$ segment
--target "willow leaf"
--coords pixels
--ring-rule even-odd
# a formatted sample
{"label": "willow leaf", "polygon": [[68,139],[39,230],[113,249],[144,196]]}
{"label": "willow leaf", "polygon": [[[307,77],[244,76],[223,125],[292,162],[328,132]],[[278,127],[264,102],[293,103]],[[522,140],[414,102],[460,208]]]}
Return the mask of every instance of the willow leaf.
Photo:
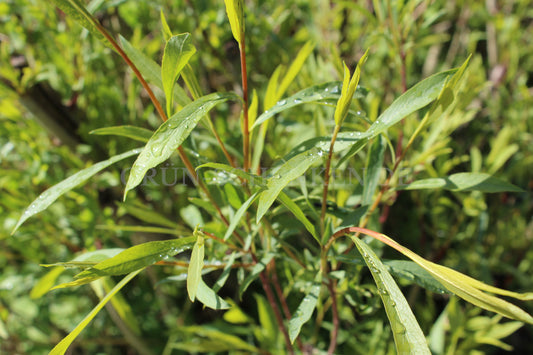
{"label": "willow leaf", "polygon": [[310,319],[317,304],[321,286],[320,284],[314,284],[301,302],[292,318],[290,319],[288,327],[288,331],[291,343],[293,343],[298,336],[300,332],[302,326]]}
{"label": "willow leaf", "polygon": [[110,135],[121,136],[125,137],[145,143],[149,140],[153,133],[153,132],[147,129],[139,127],[128,125],[123,125],[121,126],[117,126],[105,127],[93,130],[89,132],[89,134],[100,135]]}
{"label": "willow leaf", "polygon": [[358,238],[353,238],[354,243],[361,254],[370,270],[378,288],[378,291],[384,305],[393,332],[396,348],[398,354],[431,354],[424,335],[408,303],[394,280],[387,270],[387,269],[369,246]]}
{"label": "willow leaf", "polygon": [[457,173],[445,178],[432,178],[419,180],[404,186],[399,187],[399,189],[404,190],[433,189],[441,188],[443,189],[455,191],[479,191],[487,193],[508,192],[523,192],[524,190],[514,185],[485,173],[480,173],[466,172],[464,173]]}
{"label": "willow leaf", "polygon": [[170,115],[173,101],[173,91],[177,80],[182,70],[188,62],[191,57],[195,54],[196,50],[192,43],[191,36],[189,33],[184,33],[179,35],[173,36],[167,41],[164,51],[161,68],[161,74],[163,87],[166,99],[167,114]]}
{"label": "willow leaf", "polygon": [[196,241],[193,247],[189,264],[188,268],[187,279],[187,291],[191,302],[195,302],[196,294],[202,275],[202,271],[204,263],[204,256],[205,250],[203,233],[199,232],[195,229],[194,233],[196,237]]}
{"label": "willow leaf", "polygon": [[196,298],[203,304],[207,307],[217,310],[223,309],[227,309],[232,306],[224,300],[219,296],[217,295],[215,291],[205,284],[205,283],[200,277],[196,292]]}
{"label": "willow leaf", "polygon": [[189,104],[161,125],[148,142],[132,167],[125,190],[124,199],[128,191],[134,188],[141,183],[144,176],[149,169],[163,162],[170,157],[175,150],[181,145],[204,115],[216,105],[225,101],[238,98],[235,94],[227,93],[215,93],[205,96]]}
{"label": "willow leaf", "polygon": [[45,191],[26,208],[12,232],[12,234],[30,217],[44,210],[52,204],[57,198],[81,184],[105,168],[121,160],[140,153],[141,149],[134,149],[113,157],[107,160],[97,163],[90,167],[82,170],[50,188]]}
{"label": "willow leaf", "polygon": [[88,315],[78,324],[72,332],[71,332],[56,345],[51,351],[48,355],[62,355],[66,352],[73,341],[106,304],[110,301],[112,297],[143,269],[139,269],[129,274],[125,277],[108,293]]}
{"label": "willow leaf", "polygon": [[161,241],[154,241],[136,245],[121,252],[115,256],[98,263],[86,270],[76,275],[74,281],[62,284],[54,288],[61,288],[82,285],[93,281],[104,276],[119,275],[124,274],[146,267],[166,258],[170,257],[190,248],[197,239],[192,236],[190,237]]}
{"label": "willow leaf", "polygon": [[321,160],[325,152],[317,148],[314,148],[306,152],[299,154],[283,164],[277,171],[275,175],[268,179],[267,184],[267,189],[260,194],[257,212],[256,221],[260,220],[268,210],[274,202],[284,187],[288,185],[292,181],[304,174],[311,165]]}
{"label": "willow leaf", "polygon": [[[252,128],[254,128],[258,126],[275,115],[283,111],[293,107],[307,103],[316,102],[324,100],[337,100],[340,98],[342,86],[340,81],[330,82],[313,86],[300,91],[293,95],[285,99],[280,100],[273,106],[266,111],[257,118]],[[366,90],[358,86],[354,96],[358,98],[364,97]]]}
{"label": "willow leaf", "polygon": [[229,20],[232,33],[235,39],[240,45],[244,39],[245,24],[244,23],[244,15],[243,0],[224,0],[226,8],[226,10]]}

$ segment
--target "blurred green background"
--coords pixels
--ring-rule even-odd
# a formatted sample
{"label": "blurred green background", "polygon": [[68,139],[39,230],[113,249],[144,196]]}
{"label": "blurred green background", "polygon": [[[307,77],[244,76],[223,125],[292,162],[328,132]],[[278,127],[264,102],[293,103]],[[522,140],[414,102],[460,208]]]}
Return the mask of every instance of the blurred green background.
{"label": "blurred green background", "polygon": [[[425,257],[502,288],[518,291],[533,291],[533,28],[533,7],[530,0],[504,1],[325,1],[301,0],[282,2],[267,0],[245,4],[250,87],[264,94],[270,76],[278,64],[289,64],[303,44],[311,39],[318,45],[290,89],[291,93],[311,85],[340,78],[341,58],[352,68],[367,47],[371,50],[360,83],[371,91],[361,106],[368,116],[381,111],[402,93],[404,82],[407,88],[433,73],[460,65],[473,53],[459,111],[440,133],[444,138],[432,145],[430,163],[421,148],[416,148],[410,161],[422,161],[411,169],[422,177],[444,176],[461,170],[491,173],[526,190],[523,194],[492,194],[413,191],[401,193],[391,204],[381,230],[403,238],[401,242]],[[71,260],[79,251],[128,246],[155,237],[105,228],[116,224],[153,223],[152,210],[174,227],[190,229],[197,210],[187,210],[187,197],[197,197],[197,192],[183,184],[166,189],[147,185],[126,204],[121,203],[121,172],[131,161],[121,162],[60,199],[47,210],[28,221],[13,237],[9,235],[25,207],[47,188],[88,165],[140,145],[125,138],[112,139],[87,134],[98,127],[129,124],[154,129],[160,122],[141,86],[117,55],[51,4],[41,0],[3,0],[0,7],[0,352],[8,354],[45,354],[99,302],[88,289],[59,289],[36,299],[29,294],[39,279],[49,271],[38,264]],[[198,52],[191,62],[205,92],[241,90],[238,48],[233,40],[222,1],[196,1],[92,0],[87,6],[110,32],[121,35],[158,62],[164,45],[159,16],[162,9],[173,33],[190,32]],[[169,335],[180,325],[210,322],[218,316],[188,303],[183,286],[155,285],[164,271],[153,268],[128,285],[124,293],[137,316],[144,339],[149,339],[155,353],[161,353]],[[499,353],[503,349],[486,343],[478,333],[493,317],[461,302],[449,305],[446,347],[460,353]],[[79,354],[134,354],[111,318],[103,311],[84,332],[75,350]],[[313,108],[305,109],[272,128],[275,139],[267,139],[267,161],[276,159],[303,138],[294,133],[300,122],[307,122]],[[388,353],[391,347],[373,344],[378,339],[390,339],[390,335],[376,335],[376,328],[387,326],[383,318],[369,317],[358,321],[359,334],[338,350],[363,352]],[[420,289],[407,289],[406,295],[426,335],[447,303]],[[526,325],[506,339],[517,354],[532,353],[533,328]],[[191,144],[208,160],[224,160],[215,143],[204,139],[205,130],[199,129]],[[239,121],[234,119],[215,119],[217,129],[230,145],[239,146]],[[393,139],[416,128],[408,121],[389,133]],[[327,135],[329,128],[309,127],[309,135]],[[217,110],[221,117],[232,116],[229,106]],[[507,334],[500,328],[492,340]],[[526,310],[533,312],[532,304],[523,304]],[[172,166],[181,166],[176,157]]]}

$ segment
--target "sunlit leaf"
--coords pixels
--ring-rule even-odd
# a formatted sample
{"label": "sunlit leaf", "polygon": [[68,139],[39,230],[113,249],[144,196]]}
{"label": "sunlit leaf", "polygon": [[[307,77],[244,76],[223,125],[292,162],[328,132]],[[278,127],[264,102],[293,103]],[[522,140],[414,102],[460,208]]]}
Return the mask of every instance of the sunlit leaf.
{"label": "sunlit leaf", "polygon": [[172,343],[172,348],[184,350],[188,352],[209,352],[236,351],[241,350],[253,354],[259,354],[261,351],[238,337],[227,332],[223,332],[219,330],[204,326],[191,326],[187,327],[180,327],[180,331],[184,333],[191,341]]}
{"label": "sunlit leaf", "polygon": [[[139,336],[141,335],[141,329],[134,312],[130,305],[125,298],[120,292],[117,292],[113,298],[111,299],[111,303],[114,309],[119,316],[133,333]],[[102,278],[98,281],[100,281],[106,293],[109,293],[115,286],[115,284],[111,278]],[[100,300],[105,296],[103,294],[98,296]],[[92,286],[98,283],[92,283],[91,286]]]}
{"label": "sunlit leaf", "polygon": [[300,71],[308,57],[313,51],[315,47],[315,43],[308,41],[304,45],[300,50],[295,58],[292,62],[280,83],[276,91],[277,99],[281,98],[285,93],[288,88],[294,81],[297,75]]}
{"label": "sunlit leaf", "polygon": [[350,72],[345,63],[344,66],[344,78],[343,82],[341,95],[337,103],[336,108],[334,115],[335,123],[337,126],[341,126],[348,113],[349,108],[354,94],[357,86],[359,82],[361,72],[361,68],[363,64],[366,60],[368,53],[368,49],[360,59],[355,70],[354,75],[350,78]]}
{"label": "sunlit leaf", "polygon": [[164,92],[166,99],[167,114],[170,115],[172,113],[173,93],[175,84],[182,70],[196,51],[196,50],[192,43],[191,36],[189,33],[184,33],[179,35],[173,36],[167,41],[164,51],[161,68],[161,74]]}
{"label": "sunlit leaf", "polygon": [[131,272],[153,264],[159,261],[175,255],[185,250],[189,249],[196,240],[194,236],[184,238],[161,241],[154,241],[141,244],[134,246],[123,251],[111,258],[98,263],[86,270],[76,275],[74,281],[62,284],[54,288],[61,288],[82,285],[93,281],[104,276],[119,275]]}
{"label": "sunlit leaf", "polygon": [[314,284],[301,302],[296,311],[290,320],[288,327],[288,331],[291,343],[293,343],[298,336],[300,332],[301,328],[311,317],[315,309],[317,304],[321,286],[320,284]]}
{"label": "sunlit leaf", "polygon": [[82,170],[50,188],[45,191],[26,208],[12,232],[12,234],[30,217],[44,210],[54,202],[59,197],[87,180],[105,168],[121,160],[140,153],[141,149],[134,149],[113,157],[107,160],[97,163],[90,167]]}
{"label": "sunlit leaf", "polygon": [[139,127],[128,125],[121,126],[106,127],[93,130],[89,132],[89,134],[100,135],[110,135],[121,136],[146,143],[150,138],[152,136],[153,132],[147,129]]}
{"label": "sunlit leaf", "polygon": [[505,181],[484,173],[457,173],[445,178],[432,178],[419,180],[404,186],[397,187],[401,190],[436,189],[441,188],[443,189],[455,191],[479,191],[487,193],[508,192],[523,192],[525,191],[516,186]]}
{"label": "sunlit leaf", "polygon": [[148,170],[168,159],[190,134],[194,128],[204,115],[216,105],[229,99],[235,99],[239,98],[235,94],[227,93],[215,93],[205,96],[189,104],[161,125],[148,142],[132,167],[125,190],[124,199],[128,191],[134,188],[142,182],[144,176]]}
{"label": "sunlit leaf", "polygon": [[195,229],[194,234],[197,238],[192,251],[190,260],[188,268],[187,279],[187,291],[191,302],[194,302],[196,295],[197,290],[201,279],[204,262],[204,256],[205,250],[203,233],[196,230]]}
{"label": "sunlit leaf", "polygon": [[125,277],[108,293],[88,315],[78,324],[72,332],[71,332],[56,345],[51,351],[48,355],[63,355],[68,349],[71,344],[74,340],[88,324],[116,293],[122,288],[134,277],[143,269],[139,269],[129,274]]}
{"label": "sunlit leaf", "polygon": [[396,348],[398,354],[431,354],[428,347],[425,337],[409,305],[396,283],[381,261],[367,244],[357,238],[353,238],[353,240],[370,270],[378,289],[379,294],[383,302],[393,332]]}
{"label": "sunlit leaf", "polygon": [[336,233],[337,235],[350,232],[355,233],[363,233],[372,237],[386,244],[400,252],[415,262],[427,271],[446,288],[451,292],[469,302],[479,307],[499,314],[511,319],[519,320],[526,323],[533,324],[533,317],[518,307],[504,300],[482,291],[512,297],[523,300],[533,300],[533,292],[521,294],[500,289],[486,284],[447,267],[433,263],[421,257],[415,253],[399,244],[387,236],[383,234],[366,229],[357,227],[351,227]]}
{"label": "sunlit leaf", "polygon": [[[124,38],[120,37],[121,43],[125,52],[141,73],[147,82],[164,91],[161,76],[161,69],[159,65],[135,47]],[[175,84],[174,89],[174,101],[183,106],[188,105],[191,101],[181,86]]]}
{"label": "sunlit leaf", "polygon": [[267,189],[260,194],[257,212],[256,221],[260,220],[272,205],[284,187],[286,186],[292,181],[304,174],[311,165],[321,160],[325,156],[324,151],[314,148],[306,152],[299,154],[283,164],[277,171],[275,175],[268,179],[267,184]]}
{"label": "sunlit leaf", "polygon": [[[342,87],[340,80],[313,86],[300,91],[290,97],[280,100],[273,106],[259,116],[252,127],[253,128],[260,125],[273,116],[281,112],[293,107],[307,103],[318,102],[324,100],[335,100],[340,98]],[[364,97],[366,90],[358,86],[354,96],[358,98]]]}
{"label": "sunlit leaf", "polygon": [[244,39],[245,26],[244,21],[244,15],[243,0],[224,0],[226,8],[226,10],[229,20],[232,33],[236,41],[241,44]]}
{"label": "sunlit leaf", "polygon": [[64,270],[64,268],[56,266],[39,279],[39,280],[34,286],[30,292],[30,298],[35,299],[42,297],[45,294],[54,286],[55,282]]}
{"label": "sunlit leaf", "polygon": [[197,287],[195,296],[201,303],[210,308],[216,310],[227,309],[232,306],[224,300],[219,296],[217,295],[215,291],[206,285],[204,281],[200,277]]}

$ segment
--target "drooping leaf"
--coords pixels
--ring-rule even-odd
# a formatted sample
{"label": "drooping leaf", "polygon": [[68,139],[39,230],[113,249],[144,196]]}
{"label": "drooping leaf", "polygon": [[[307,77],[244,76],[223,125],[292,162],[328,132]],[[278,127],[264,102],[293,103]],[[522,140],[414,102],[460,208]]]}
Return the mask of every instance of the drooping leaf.
{"label": "drooping leaf", "polygon": [[291,343],[293,343],[298,336],[300,332],[301,328],[311,317],[315,309],[317,304],[321,286],[320,284],[314,284],[301,302],[296,311],[290,320],[288,327],[288,331]]}
{"label": "drooping leaf", "polygon": [[[351,227],[336,233],[337,235],[350,232],[366,234],[386,244],[400,252],[415,262],[427,271],[446,288],[451,292],[469,302],[479,307],[499,314],[511,319],[519,320],[526,323],[533,324],[533,317],[518,307],[504,300],[482,291],[512,297],[523,300],[533,300],[533,292],[521,294],[500,289],[486,284],[447,267],[433,263],[421,257],[415,253],[399,244],[394,240],[383,234],[366,229],[357,227]],[[352,240],[356,238],[352,236]]]}
{"label": "drooping leaf", "polygon": [[153,264],[159,261],[179,253],[190,248],[197,239],[193,236],[179,239],[175,239],[163,241],[154,241],[141,244],[132,247],[125,250],[113,257],[98,263],[75,276],[75,281],[70,282],[59,285],[53,288],[61,288],[82,285],[93,281],[104,276],[119,275],[131,272]]}
{"label": "drooping leaf", "polygon": [[191,302],[194,302],[196,295],[197,290],[201,279],[204,262],[204,256],[205,250],[203,232],[195,230],[194,234],[197,238],[192,251],[190,260],[188,268],[187,279],[187,291]]}
{"label": "drooping leaf", "polygon": [[259,222],[264,215],[275,201],[282,189],[292,181],[304,174],[311,165],[321,160],[325,156],[324,151],[314,148],[306,152],[299,154],[283,164],[277,171],[275,175],[268,179],[267,184],[267,189],[260,194],[257,212],[256,221]]}
{"label": "drooping leaf", "polygon": [[246,211],[247,211],[248,207],[252,204],[259,195],[259,192],[255,192],[247,201],[245,201],[237,211],[233,217],[227,229],[223,239],[226,240],[228,239],[235,229]]}
{"label": "drooping leaf", "polygon": [[198,300],[207,307],[216,310],[227,309],[232,306],[224,300],[219,296],[217,295],[215,291],[205,284],[205,283],[200,277],[195,296]]}
{"label": "drooping leaf", "polygon": [[46,267],[50,267],[61,266],[64,268],[89,268],[93,266],[102,261],[106,260],[115,256],[126,249],[120,248],[109,248],[107,249],[101,249],[84,253],[76,256],[75,258],[70,261],[65,262],[61,262],[50,264],[41,264],[40,266]]}
{"label": "drooping leaf", "polygon": [[128,203],[124,203],[119,205],[124,208],[127,212],[127,213],[144,222],[166,227],[178,230],[181,227],[175,222],[170,220],[165,216],[152,208],[138,204],[133,205]]}
{"label": "drooping leaf", "polygon": [[71,344],[74,340],[88,324],[116,293],[121,289],[134,277],[143,269],[139,269],[129,274],[125,277],[108,293],[88,315],[78,324],[72,332],[71,332],[56,345],[51,351],[48,355],[63,355],[68,349]]}
{"label": "drooping leaf", "polygon": [[[161,69],[159,65],[135,47],[124,38],[120,37],[121,43],[125,52],[141,73],[147,82],[164,91],[161,76]],[[178,103],[179,105],[184,106],[190,103],[191,101],[181,86],[175,84],[174,89],[174,101]]]}
{"label": "drooping leaf", "polygon": [[377,286],[379,294],[383,302],[393,332],[396,348],[398,354],[431,354],[428,347],[425,337],[409,305],[396,283],[383,264],[368,245],[358,238],[352,238],[355,244],[369,268]]}
{"label": "drooping leaf", "polygon": [[274,255],[275,254],[269,253],[258,262],[252,269],[250,273],[244,280],[241,284],[239,288],[239,297],[242,298],[242,296],[251,283],[254,281],[265,268],[268,263],[273,259]]}
{"label": "drooping leaf", "polygon": [[307,230],[315,239],[319,244],[322,244],[316,232],[315,226],[311,223],[303,212],[297,204],[287,196],[284,192],[280,192],[278,196],[279,201],[303,224]]}
{"label": "drooping leaf", "polygon": [[357,86],[359,82],[361,72],[361,68],[363,64],[366,60],[368,53],[368,49],[360,59],[355,70],[354,74],[350,80],[350,72],[345,63],[344,66],[344,77],[341,95],[337,103],[335,112],[334,116],[336,126],[341,126],[348,113],[349,108],[354,94]]}
{"label": "drooping leaf", "polygon": [[479,191],[487,193],[507,192],[525,192],[522,189],[505,181],[484,173],[467,173],[457,173],[445,178],[432,178],[419,180],[404,186],[401,186],[397,189],[406,190],[431,189],[436,189],[440,188],[453,191]]}
{"label": "drooping leaf", "polygon": [[[335,100],[340,98],[342,87],[340,80],[313,86],[300,91],[293,95],[285,99],[280,100],[273,106],[259,116],[252,127],[253,128],[260,125],[267,120],[277,114],[290,108],[307,103],[316,102],[324,100]],[[364,97],[366,91],[360,87],[358,86],[354,96],[358,98]]]}
{"label": "drooping leaf", "polygon": [[227,93],[215,93],[205,96],[189,104],[161,125],[148,142],[132,167],[125,190],[124,197],[126,197],[127,192],[141,183],[144,176],[149,169],[163,162],[170,157],[173,152],[178,148],[189,135],[203,116],[216,105],[229,99],[235,99],[239,98],[235,94]]}
{"label": "drooping leaf", "polygon": [[233,36],[240,45],[244,39],[245,26],[244,21],[244,15],[243,0],[224,0],[227,14],[228,16]]}
{"label": "drooping leaf", "polygon": [[161,68],[161,75],[166,101],[167,114],[171,115],[172,111],[173,97],[173,92],[175,84],[182,70],[188,62],[191,57],[195,54],[196,50],[192,43],[191,36],[189,33],[185,33],[173,36],[167,41],[164,51]]}
{"label": "drooping leaf", "polygon": [[139,127],[128,125],[124,125],[122,126],[118,126],[106,127],[93,130],[89,132],[89,134],[102,135],[110,135],[123,136],[128,138],[146,143],[150,138],[152,136],[153,132],[147,129]]}
{"label": "drooping leaf", "polygon": [[107,160],[97,163],[90,167],[82,170],[50,188],[45,191],[26,208],[12,232],[12,234],[30,217],[44,210],[54,202],[59,197],[87,180],[100,171],[113,164],[119,161],[134,155],[139,154],[141,150],[137,148],[113,157]]}
{"label": "drooping leaf", "polygon": [[223,332],[219,330],[204,326],[190,326],[186,327],[180,327],[180,331],[183,332],[190,341],[172,343],[172,348],[183,350],[190,353],[205,352],[213,352],[244,351],[251,354],[257,354],[262,352],[259,349],[249,344],[240,338],[227,332]]}
{"label": "drooping leaf", "polygon": [[86,9],[83,3],[79,0],[52,0],[55,5],[59,8],[65,13],[73,18],[77,21],[92,34],[94,35],[107,46],[113,49],[114,48],[110,41],[105,37],[103,33],[105,30],[100,24],[96,18]]}
{"label": "drooping leaf", "polygon": [[384,137],[380,135],[376,139],[370,148],[370,151],[368,156],[366,168],[364,172],[364,179],[362,199],[361,204],[364,206],[369,205],[373,202],[372,199],[378,184],[383,165],[385,150],[387,145]]}
{"label": "drooping leaf", "polygon": [[[140,337],[141,334],[141,329],[134,312],[130,305],[126,300],[124,296],[118,291],[112,299],[111,297],[111,303],[116,312],[126,325],[131,329],[133,333]],[[114,281],[110,278],[103,278],[98,281],[100,281],[106,293],[110,293],[115,285]],[[105,296],[103,294],[99,295],[98,296],[100,300]],[[91,287],[92,286],[99,282],[91,283]]]}
{"label": "drooping leaf", "polygon": [[424,269],[414,262],[403,260],[388,260],[383,262],[387,267],[390,273],[395,276],[400,277],[413,282],[430,291],[438,293],[451,293],[445,288]]}

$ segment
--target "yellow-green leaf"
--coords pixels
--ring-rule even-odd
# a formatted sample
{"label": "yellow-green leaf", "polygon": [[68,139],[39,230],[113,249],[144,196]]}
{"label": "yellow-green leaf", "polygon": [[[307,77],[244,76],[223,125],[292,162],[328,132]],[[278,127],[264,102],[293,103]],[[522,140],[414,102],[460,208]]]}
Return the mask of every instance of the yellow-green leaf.
{"label": "yellow-green leaf", "polygon": [[204,263],[204,256],[205,250],[203,233],[195,230],[194,234],[197,238],[196,242],[193,248],[188,268],[187,281],[187,291],[190,299],[193,303],[195,301],[197,289],[199,284],[201,280],[202,271]]}
{"label": "yellow-green leaf", "polygon": [[350,73],[348,67],[344,63],[344,76],[342,92],[337,104],[334,116],[336,125],[340,126],[346,117],[354,94],[360,78],[361,67],[366,60],[368,52],[368,49],[360,59],[355,70],[354,74],[350,81]]}
{"label": "yellow-green leaf", "polygon": [[229,19],[231,29],[234,37],[239,44],[241,44],[243,40],[245,28],[244,19],[244,15],[243,0],[224,0],[227,14]]}

